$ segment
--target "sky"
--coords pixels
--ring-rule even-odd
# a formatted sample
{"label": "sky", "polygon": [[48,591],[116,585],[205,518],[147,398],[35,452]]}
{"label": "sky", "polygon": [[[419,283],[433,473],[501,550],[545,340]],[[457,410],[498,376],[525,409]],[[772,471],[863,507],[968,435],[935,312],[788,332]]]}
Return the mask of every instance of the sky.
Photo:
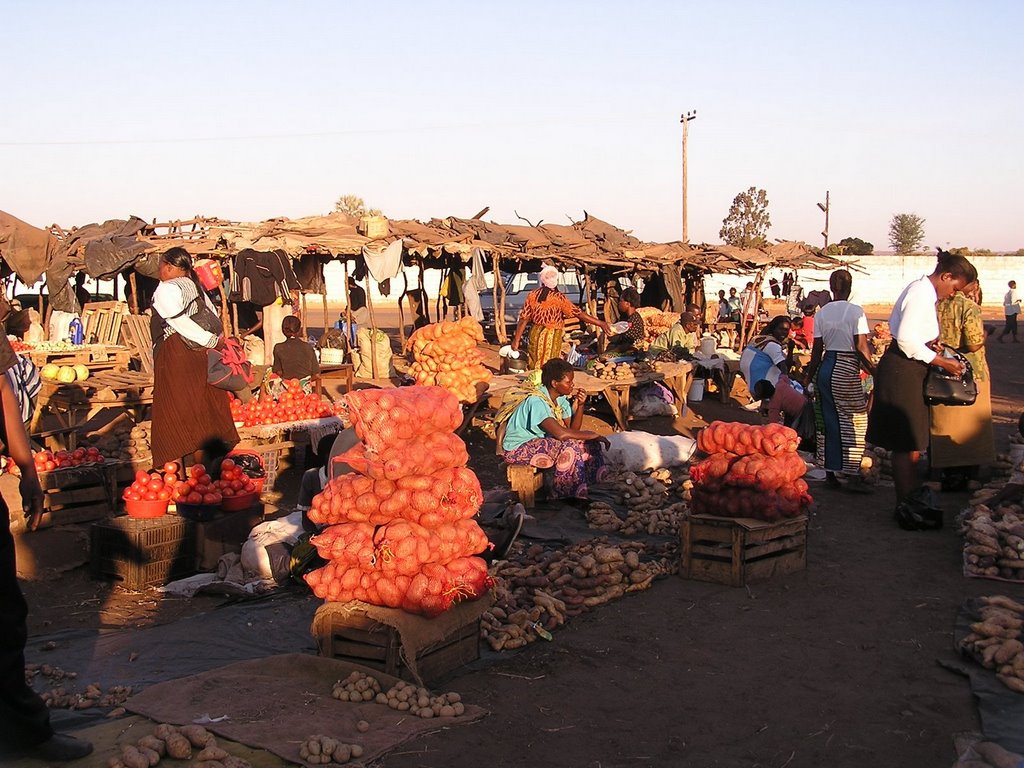
{"label": "sky", "polygon": [[681,113],[697,110],[688,127],[688,219],[690,242],[715,242],[734,195],[753,186],[768,191],[771,237],[821,244],[824,215],[816,205],[830,195],[830,242],[857,236],[886,251],[892,215],[911,212],[925,219],[925,245],[1013,251],[1024,247],[1024,205],[1019,190],[1024,174],[1024,48],[1019,42],[1024,6],[1019,0],[964,2],[633,1],[400,2],[284,1],[133,3],[0,0],[6,31],[0,62],[7,86],[0,123],[0,209],[37,226],[73,226],[134,215],[161,222],[200,215],[242,221],[327,214],[339,196],[353,193],[392,218],[469,217],[489,205],[486,219],[503,223],[566,223],[588,212],[654,243],[681,238]]}

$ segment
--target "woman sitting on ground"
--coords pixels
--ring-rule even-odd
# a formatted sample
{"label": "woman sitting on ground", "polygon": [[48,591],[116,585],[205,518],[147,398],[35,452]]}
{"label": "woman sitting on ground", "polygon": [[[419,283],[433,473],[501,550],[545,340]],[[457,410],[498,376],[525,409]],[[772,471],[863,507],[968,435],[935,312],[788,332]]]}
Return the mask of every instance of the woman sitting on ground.
{"label": "woman sitting on ground", "polygon": [[560,498],[587,498],[589,484],[599,479],[604,463],[602,448],[610,445],[607,439],[592,431],[582,430],[583,408],[587,395],[582,389],[574,389],[574,370],[564,359],[555,358],[546,362],[541,370],[541,385],[520,392],[521,398],[508,398],[496,417],[497,423],[507,425],[501,446],[506,464],[528,465],[541,469],[554,469],[552,496]]}

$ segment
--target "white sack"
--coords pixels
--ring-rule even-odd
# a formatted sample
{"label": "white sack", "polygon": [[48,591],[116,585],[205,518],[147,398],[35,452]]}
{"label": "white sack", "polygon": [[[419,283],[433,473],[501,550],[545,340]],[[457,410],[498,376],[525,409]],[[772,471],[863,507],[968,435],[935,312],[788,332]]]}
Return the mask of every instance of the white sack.
{"label": "white sack", "polygon": [[288,562],[281,563],[281,557],[276,557],[275,553],[280,554],[282,547],[274,545],[282,545],[289,550],[295,545],[303,533],[301,513],[297,511],[285,517],[259,524],[252,529],[241,550],[241,564],[247,578],[273,579],[279,583],[288,578]]}
{"label": "white sack", "polygon": [[636,431],[614,433],[607,438],[612,446],[605,452],[608,464],[631,471],[637,472],[681,465],[688,462],[696,451],[696,441],[682,436],[662,436]]}

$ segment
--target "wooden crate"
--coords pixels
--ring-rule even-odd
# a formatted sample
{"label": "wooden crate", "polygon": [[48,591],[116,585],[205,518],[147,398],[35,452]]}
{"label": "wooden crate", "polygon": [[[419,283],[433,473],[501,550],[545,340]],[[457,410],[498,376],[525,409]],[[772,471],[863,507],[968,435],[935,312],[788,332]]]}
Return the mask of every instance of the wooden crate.
{"label": "wooden crate", "polygon": [[685,518],[681,527],[681,542],[682,556],[680,575],[686,578],[735,586],[741,586],[769,579],[773,576],[791,573],[806,568],[807,522],[806,516],[771,523],[755,519],[719,517],[692,513]]}
{"label": "wooden crate", "polygon": [[[40,484],[44,493],[42,526],[46,527],[101,520],[112,515],[117,504],[115,486],[116,464],[105,464],[74,467],[39,473]],[[22,505],[17,478],[12,475],[4,475],[0,487],[0,493],[10,509],[20,510]]]}
{"label": "wooden crate", "polygon": [[195,573],[195,534],[193,526],[187,521],[177,516],[165,515],[157,518],[141,519],[122,516],[93,524],[90,531],[90,564],[93,578],[111,577],[123,581],[123,587],[140,590],[150,586],[161,586],[170,581]]}
{"label": "wooden crate", "polygon": [[83,326],[84,336],[87,343],[111,344],[118,344],[123,318],[128,313],[128,307],[125,302],[115,301],[108,302],[90,302],[83,305],[81,318]]}
{"label": "wooden crate", "polygon": [[[397,629],[374,620],[359,611],[344,613],[330,613],[322,623],[315,622],[313,633],[322,656],[346,660],[408,680],[415,680],[402,654],[402,643]],[[479,658],[480,622],[478,618],[460,627],[437,643],[421,650],[416,657],[416,666],[424,683],[430,683]]]}

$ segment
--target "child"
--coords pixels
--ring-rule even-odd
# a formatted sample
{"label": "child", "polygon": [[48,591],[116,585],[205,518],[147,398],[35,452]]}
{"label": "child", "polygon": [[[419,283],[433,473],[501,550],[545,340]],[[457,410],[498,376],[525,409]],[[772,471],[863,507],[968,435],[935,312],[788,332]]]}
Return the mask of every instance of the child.
{"label": "child", "polygon": [[298,317],[290,315],[282,319],[281,329],[287,340],[275,345],[273,351],[273,362],[272,371],[283,379],[313,379],[313,391],[319,392],[320,367],[315,352],[307,342],[300,338],[301,330],[301,323]]}

